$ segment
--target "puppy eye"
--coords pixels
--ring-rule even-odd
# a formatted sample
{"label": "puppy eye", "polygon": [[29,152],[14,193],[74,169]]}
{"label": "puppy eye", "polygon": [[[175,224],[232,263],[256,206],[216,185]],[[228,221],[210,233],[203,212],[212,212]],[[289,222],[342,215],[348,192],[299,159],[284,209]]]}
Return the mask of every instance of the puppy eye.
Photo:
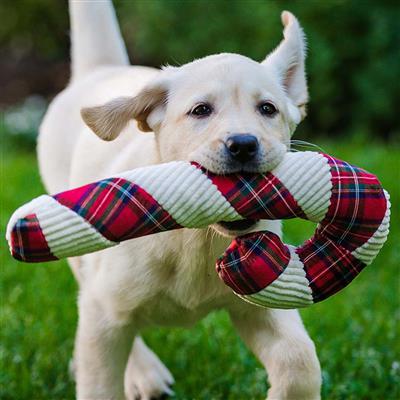
{"label": "puppy eye", "polygon": [[261,114],[266,116],[271,117],[278,113],[278,110],[275,105],[271,102],[264,102],[259,105],[258,108]]}
{"label": "puppy eye", "polygon": [[190,112],[190,114],[196,117],[204,117],[209,116],[212,112],[212,108],[209,104],[205,103],[201,103],[192,108],[192,109]]}

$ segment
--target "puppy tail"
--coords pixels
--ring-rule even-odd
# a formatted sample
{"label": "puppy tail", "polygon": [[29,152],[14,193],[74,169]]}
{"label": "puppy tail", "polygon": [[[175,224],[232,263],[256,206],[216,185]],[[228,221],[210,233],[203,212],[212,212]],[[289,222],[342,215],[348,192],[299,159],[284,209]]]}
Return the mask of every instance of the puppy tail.
{"label": "puppy tail", "polygon": [[97,67],[105,65],[129,65],[129,61],[125,45],[121,35],[115,12],[111,0],[94,1],[69,0],[69,8],[71,23],[71,81],[78,80]]}

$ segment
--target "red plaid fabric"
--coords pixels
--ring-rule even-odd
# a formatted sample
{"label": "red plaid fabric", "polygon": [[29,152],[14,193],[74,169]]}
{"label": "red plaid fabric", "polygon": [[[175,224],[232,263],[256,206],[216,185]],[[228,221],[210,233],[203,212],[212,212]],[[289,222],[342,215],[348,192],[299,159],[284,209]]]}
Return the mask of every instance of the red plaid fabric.
{"label": "red plaid fabric", "polygon": [[[366,265],[351,254],[372,237],[384,219],[387,207],[385,194],[377,178],[370,173],[325,154],[330,169],[332,186],[330,202],[324,220],[320,222],[314,236],[296,250],[311,288],[314,302],[320,301],[330,296],[349,284]],[[83,218],[109,241],[116,242],[181,227],[150,193],[134,183],[122,178],[111,178],[54,195],[54,199]],[[237,293],[243,295],[251,295],[265,288],[277,279],[286,268],[290,260],[290,251],[276,235],[270,232],[256,232],[235,239],[217,263],[217,270],[221,279]],[[234,174],[226,176],[216,175],[202,170],[237,212],[245,218],[262,219],[285,219],[298,217],[307,219],[306,215],[288,189],[273,173],[259,174]],[[11,231],[10,244],[14,258],[25,261],[45,261],[57,259],[47,244],[35,213],[19,219]]]}
{"label": "red plaid fabric", "polygon": [[367,172],[348,163],[334,158],[328,155],[323,155],[326,157],[331,168],[332,182],[333,185],[332,190],[331,203],[326,216],[318,228],[317,233],[331,239],[337,244],[346,248],[347,250],[352,251],[364,244],[375,232],[380,225],[385,215],[387,203],[382,187],[377,177]]}
{"label": "red plaid fabric", "polygon": [[242,217],[257,219],[271,219],[296,218],[294,217],[306,218],[304,213],[285,186],[271,173],[261,174],[252,174],[246,173],[240,174],[233,174],[225,176],[217,175],[207,172],[207,175],[218,188],[227,200]]}
{"label": "red plaid fabric", "polygon": [[224,254],[218,259],[216,268],[220,278],[237,293],[243,295],[257,293],[275,280],[285,269],[290,259],[290,254],[288,249],[282,242],[278,236],[271,232],[265,232],[252,233],[235,238]]}
{"label": "red plaid fabric", "polygon": [[19,219],[13,228],[11,236],[11,242],[12,256],[20,261],[39,262],[57,260],[57,258],[52,254],[50,249],[44,236],[38,220],[35,214],[29,214],[25,218]]}
{"label": "red plaid fabric", "polygon": [[[376,232],[385,215],[387,204],[381,185],[375,176],[363,170],[324,154],[331,168],[332,182],[332,191],[331,202],[325,218],[319,225],[314,236],[295,251],[304,265],[305,272],[311,288],[314,302],[319,302],[339,291],[350,283],[362,270],[366,265],[350,253],[365,243]],[[306,218],[288,191],[276,177],[271,178],[266,174],[262,182],[258,175],[255,179],[252,175],[247,181],[245,176],[229,180],[217,176],[212,178],[226,197],[242,215],[254,218],[267,203],[270,207],[261,211],[261,218],[267,218],[268,212],[276,218],[285,218],[299,216]],[[265,258],[265,253],[259,250],[261,246],[257,238],[265,234],[252,234],[251,239],[245,237],[246,258],[244,257],[237,243],[241,245],[240,238],[236,239],[217,263],[217,270],[222,280],[239,294],[254,294],[272,283],[265,276],[275,276],[274,281],[289,263],[286,257],[280,259],[283,267],[280,271],[275,264],[271,265],[270,260]],[[288,202],[277,201],[278,210],[274,209],[277,191],[286,195]],[[263,190],[268,187],[271,198]],[[257,246],[252,246],[251,240],[257,241]],[[249,260],[258,268],[251,268]],[[246,204],[251,204],[250,209],[246,208]],[[285,246],[286,255],[289,251]]]}
{"label": "red plaid fabric", "polygon": [[315,303],[321,301],[334,294],[348,285],[362,270],[366,265],[352,255],[349,250],[339,245],[330,239],[316,234],[312,239],[309,240],[300,247],[296,251],[304,265],[304,269],[312,291],[313,299]]}
{"label": "red plaid fabric", "polygon": [[175,229],[181,227],[158,203],[152,196],[135,184],[122,178],[107,179],[75,189],[60,193],[53,197],[61,204],[69,208],[85,219],[99,232],[110,241],[118,242],[163,231]]}

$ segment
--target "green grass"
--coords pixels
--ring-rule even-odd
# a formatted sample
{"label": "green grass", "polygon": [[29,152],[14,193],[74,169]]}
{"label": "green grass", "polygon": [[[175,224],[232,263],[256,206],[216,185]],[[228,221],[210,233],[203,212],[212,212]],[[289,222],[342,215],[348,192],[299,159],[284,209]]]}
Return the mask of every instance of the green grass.
{"label": "green grass", "polygon": [[[391,192],[393,209],[391,236],[373,265],[368,268],[346,289],[329,300],[302,311],[304,322],[316,344],[323,370],[323,399],[357,399],[392,400],[399,398],[400,366],[399,346],[397,341],[399,313],[399,249],[395,241],[400,235],[398,208],[399,200],[399,170],[400,150],[398,146],[372,142],[363,144],[349,142],[341,145],[324,141],[324,151],[377,173],[386,188]],[[1,239],[1,352],[0,399],[74,399],[74,385],[67,373],[77,321],[76,305],[77,287],[65,261],[36,265],[18,263],[9,256],[6,242]],[[264,399],[267,387],[264,370],[237,337],[225,313],[219,312],[210,315],[192,329],[158,329],[144,333],[145,339],[171,370],[176,379],[176,399]],[[8,218],[16,207],[43,192],[38,173],[35,155],[25,149],[15,150],[8,146],[3,152],[0,198],[1,206],[1,238]],[[297,244],[310,235],[314,228],[312,224],[300,221],[292,221],[286,224],[286,241]]]}

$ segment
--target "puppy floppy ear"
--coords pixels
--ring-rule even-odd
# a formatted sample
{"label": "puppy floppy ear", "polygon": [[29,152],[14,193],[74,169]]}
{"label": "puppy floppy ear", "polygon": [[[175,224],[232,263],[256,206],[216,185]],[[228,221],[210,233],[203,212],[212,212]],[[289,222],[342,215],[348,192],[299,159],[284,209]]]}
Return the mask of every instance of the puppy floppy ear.
{"label": "puppy floppy ear", "polygon": [[114,140],[126,126],[130,120],[136,119],[140,130],[144,132],[150,132],[157,128],[162,121],[167,100],[168,91],[167,82],[163,80],[159,79],[146,86],[134,97],[119,97],[103,105],[81,109],[81,115],[85,123],[91,128],[94,133],[102,139],[108,141]]}
{"label": "puppy floppy ear", "polygon": [[298,21],[294,15],[287,11],[281,13],[281,19],[284,26],[283,36],[285,37],[279,45],[262,63],[273,71],[278,77],[292,103],[300,110],[299,120],[305,117],[306,113],[305,107],[308,100],[308,92],[305,71],[306,42],[304,33]]}

